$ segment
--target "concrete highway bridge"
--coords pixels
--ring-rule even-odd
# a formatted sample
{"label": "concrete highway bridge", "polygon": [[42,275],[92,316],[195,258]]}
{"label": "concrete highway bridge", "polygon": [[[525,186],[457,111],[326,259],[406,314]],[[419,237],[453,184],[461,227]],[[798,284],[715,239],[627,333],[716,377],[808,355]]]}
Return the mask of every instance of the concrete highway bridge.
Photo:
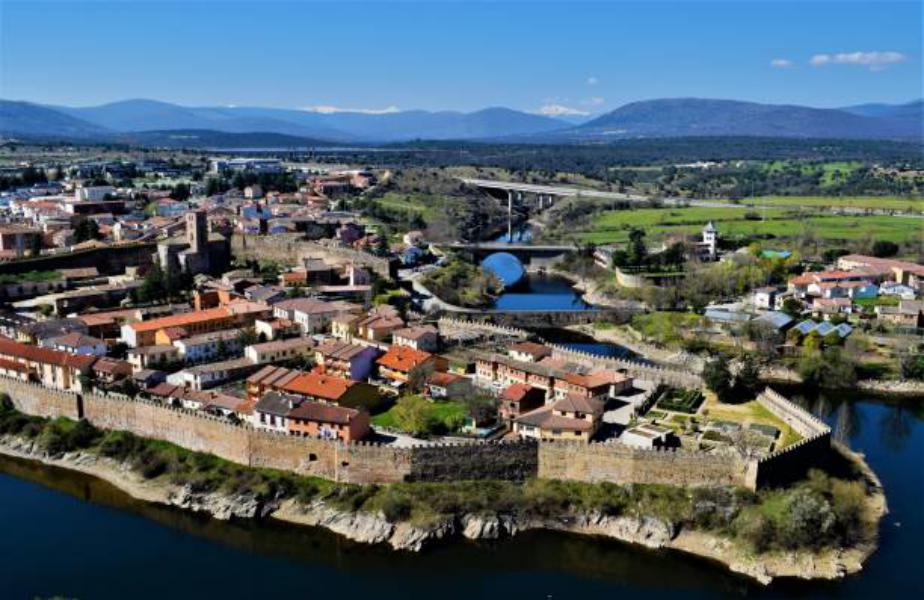
{"label": "concrete highway bridge", "polygon": [[[643,203],[650,202],[657,199],[647,196],[566,186],[542,185],[515,182],[469,178],[458,178],[465,184],[489,191],[506,193],[508,197],[509,208],[514,200],[521,201],[532,196],[536,198],[540,210],[553,205],[557,199],[574,197]],[[701,207],[724,208],[740,208],[741,205],[728,202],[707,200],[668,198],[658,198],[660,202],[667,205],[685,205]]]}

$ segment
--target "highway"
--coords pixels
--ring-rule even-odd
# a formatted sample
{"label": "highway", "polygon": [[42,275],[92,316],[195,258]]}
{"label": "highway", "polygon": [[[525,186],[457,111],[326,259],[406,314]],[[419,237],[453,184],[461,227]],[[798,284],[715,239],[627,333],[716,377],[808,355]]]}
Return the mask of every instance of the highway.
{"label": "highway", "polygon": [[[644,203],[652,202],[652,198],[640,195],[597,190],[567,186],[555,186],[470,178],[459,178],[463,183],[480,188],[548,195],[559,197],[578,197]],[[677,206],[684,205],[717,208],[739,208],[740,205],[729,202],[705,200],[663,198],[659,200],[664,204]]]}
{"label": "highway", "polygon": [[[726,201],[679,198],[650,198],[642,195],[613,192],[566,186],[542,185],[472,178],[459,178],[463,183],[481,188],[565,197],[579,197],[607,200],[646,203],[656,200],[667,206],[688,206],[708,208],[744,208],[763,209],[788,208],[783,206],[758,204],[745,200],[735,203]],[[910,218],[924,218],[924,212],[901,212],[884,209],[871,209],[843,206],[816,206],[807,208],[819,212],[827,212],[838,215],[863,216],[890,216]]]}

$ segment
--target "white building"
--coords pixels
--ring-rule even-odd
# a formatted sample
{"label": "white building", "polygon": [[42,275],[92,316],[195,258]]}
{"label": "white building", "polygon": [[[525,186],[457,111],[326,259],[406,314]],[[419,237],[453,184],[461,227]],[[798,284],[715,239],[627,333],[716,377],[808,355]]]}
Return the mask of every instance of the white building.
{"label": "white building", "polygon": [[177,348],[179,356],[183,358],[187,363],[197,363],[225,358],[232,355],[239,355],[241,348],[239,330],[222,330],[193,336],[173,341],[173,345]]}
{"label": "white building", "polygon": [[110,186],[93,186],[89,187],[77,187],[75,190],[75,201],[100,201],[105,200],[107,196],[114,196],[116,191],[114,187]]}

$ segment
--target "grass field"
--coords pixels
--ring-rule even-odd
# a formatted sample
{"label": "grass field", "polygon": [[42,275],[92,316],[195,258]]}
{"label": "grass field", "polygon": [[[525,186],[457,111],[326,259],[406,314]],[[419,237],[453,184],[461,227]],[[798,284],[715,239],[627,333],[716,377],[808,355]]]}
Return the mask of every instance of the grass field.
{"label": "grass field", "polygon": [[829,207],[892,210],[902,212],[912,211],[920,212],[924,211],[924,198],[912,198],[896,196],[872,196],[860,197],[854,196],[844,197],[822,196],[766,196],[742,199],[740,203],[750,205],[764,205],[800,208],[820,208]]}
{"label": "grass field", "polygon": [[[924,239],[924,220],[901,216],[824,215],[817,212],[801,211],[782,208],[761,210],[744,208],[689,208],[642,209],[603,212],[588,229],[575,231],[570,237],[597,244],[624,243],[633,227],[644,228],[652,240],[675,234],[689,235],[699,233],[707,221],[715,222],[721,236],[771,236],[783,238],[798,236],[810,232],[817,238],[823,240],[887,240],[899,243]],[[751,220],[756,215],[766,220]]]}
{"label": "grass field", "polygon": [[745,427],[753,423],[773,426],[781,432],[777,445],[778,448],[788,446],[800,440],[801,436],[788,425],[755,400],[740,404],[724,404],[717,401],[714,394],[709,393],[703,408],[703,414],[708,414],[709,419],[731,421],[740,423]]}
{"label": "grass field", "polygon": [[380,198],[376,199],[376,203],[387,209],[409,212],[417,212],[426,220],[432,216],[433,212],[437,207],[433,197],[422,194],[407,194],[392,192],[388,192]]}

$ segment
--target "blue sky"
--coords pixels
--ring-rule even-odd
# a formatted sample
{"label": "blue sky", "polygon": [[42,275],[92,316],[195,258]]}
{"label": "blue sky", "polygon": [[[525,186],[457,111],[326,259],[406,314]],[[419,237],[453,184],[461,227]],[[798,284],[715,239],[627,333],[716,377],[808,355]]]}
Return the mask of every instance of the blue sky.
{"label": "blue sky", "polygon": [[253,105],[283,107],[330,107],[372,110],[407,109],[474,109],[502,105],[535,112],[601,112],[637,99],[690,96],[829,106],[871,102],[900,102],[922,97],[922,10],[920,2],[599,2],[593,3],[517,2],[336,3],[215,1],[195,3],[151,2],[0,2],[0,98],[82,106],[129,98],[150,98],[190,105]]}

